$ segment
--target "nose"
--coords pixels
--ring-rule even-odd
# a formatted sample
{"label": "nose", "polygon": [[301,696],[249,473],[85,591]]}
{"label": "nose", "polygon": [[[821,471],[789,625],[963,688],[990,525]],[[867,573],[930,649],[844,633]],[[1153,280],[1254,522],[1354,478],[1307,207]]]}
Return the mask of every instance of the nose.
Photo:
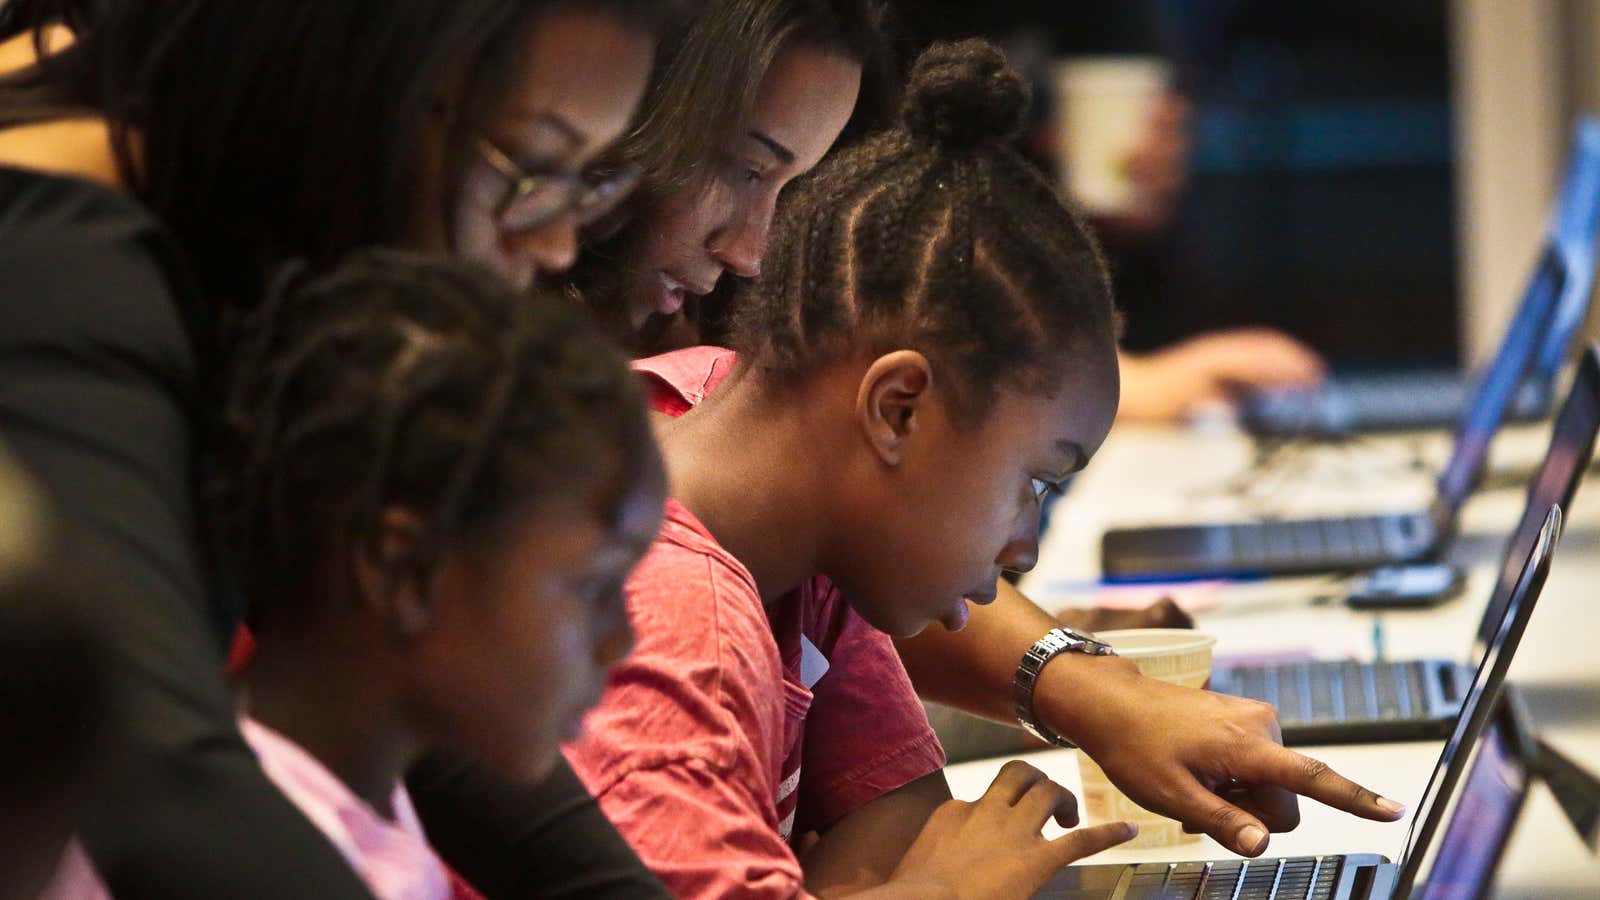
{"label": "nose", "polygon": [[529,231],[506,238],[507,248],[515,258],[541,274],[551,274],[563,272],[570,268],[576,260],[578,243],[578,230],[574,216],[566,215],[559,219]]}
{"label": "nose", "polygon": [[710,249],[712,257],[737,276],[747,278],[753,278],[759,275],[772,220],[773,210],[771,204],[762,204],[713,235]]}
{"label": "nose", "polygon": [[1039,548],[1036,532],[1025,538],[1012,540],[1005,545],[996,559],[996,564],[1006,571],[1022,575],[1032,570],[1038,562]]}

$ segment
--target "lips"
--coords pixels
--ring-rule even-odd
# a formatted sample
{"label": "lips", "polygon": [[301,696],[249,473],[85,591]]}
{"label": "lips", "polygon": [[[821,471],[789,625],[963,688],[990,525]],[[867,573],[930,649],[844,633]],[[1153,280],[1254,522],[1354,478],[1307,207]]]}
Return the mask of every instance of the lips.
{"label": "lips", "polygon": [[997,590],[992,585],[983,589],[969,592],[964,595],[965,599],[977,605],[990,605],[997,597]]}
{"label": "lips", "polygon": [[970,612],[965,599],[958,599],[944,616],[940,616],[940,621],[948,631],[959,631],[966,625],[970,617]]}
{"label": "lips", "polygon": [[661,278],[663,289],[657,300],[655,312],[664,316],[674,315],[683,307],[686,295],[702,296],[709,293],[715,287],[715,278],[709,282],[697,282],[662,271]]}

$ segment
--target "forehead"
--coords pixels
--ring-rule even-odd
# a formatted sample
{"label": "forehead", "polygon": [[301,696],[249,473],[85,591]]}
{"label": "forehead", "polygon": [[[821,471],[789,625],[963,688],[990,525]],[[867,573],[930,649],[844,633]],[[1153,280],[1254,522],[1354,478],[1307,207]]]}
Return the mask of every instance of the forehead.
{"label": "forehead", "polygon": [[1056,384],[1048,393],[1001,388],[985,421],[986,438],[1005,442],[1016,451],[1032,457],[1054,455],[1058,441],[1066,441],[1078,445],[1088,455],[1092,455],[1104,441],[1114,421],[1120,393],[1119,375],[1114,355],[1107,354],[1105,359],[1083,358],[1068,362]]}
{"label": "forehead", "polygon": [[505,105],[507,114],[523,118],[552,113],[577,128],[591,145],[609,140],[626,127],[644,88],[653,56],[654,42],[647,34],[629,28],[609,15],[574,7],[565,7],[537,16],[518,47],[518,75],[509,89]]}
{"label": "forehead", "polygon": [[794,151],[799,167],[808,169],[815,165],[827,151],[848,120],[854,108],[861,81],[861,64],[838,54],[802,44],[790,44],[779,53],[769,68],[758,90],[751,127]]}

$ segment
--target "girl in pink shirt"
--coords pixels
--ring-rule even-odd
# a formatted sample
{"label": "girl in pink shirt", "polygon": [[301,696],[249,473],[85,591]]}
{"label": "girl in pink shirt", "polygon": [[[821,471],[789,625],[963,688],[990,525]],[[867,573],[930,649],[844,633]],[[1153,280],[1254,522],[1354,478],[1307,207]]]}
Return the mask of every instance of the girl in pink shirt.
{"label": "girl in pink shirt", "polygon": [[663,480],[637,387],[623,360],[571,303],[530,298],[476,267],[391,253],[370,253],[316,279],[298,279],[269,301],[247,324],[229,388],[217,507],[227,549],[250,602],[258,648],[242,679],[247,697],[244,733],[270,777],[332,842],[380,899],[470,896],[428,846],[400,777],[426,751],[441,748],[469,754],[507,778],[535,779],[556,761],[558,742],[578,735],[581,715],[598,699],[607,668],[629,650],[631,636],[620,596],[621,583],[658,529]]}
{"label": "girl in pink shirt", "polygon": [[673,490],[659,538],[626,587],[637,648],[613,673],[587,736],[566,750],[573,766],[644,860],[683,898],[788,898],[800,895],[993,898],[1029,896],[1060,865],[1131,837],[1132,826],[1116,822],[1045,842],[1038,831],[1046,818],[1076,819],[1072,798],[1031,767],[1013,763],[977,804],[951,803],[941,772],[943,759],[890,640],[938,623],[959,630],[970,602],[992,602],[1001,570],[1027,571],[1037,555],[1038,499],[1087,462],[1109,429],[1117,401],[1115,322],[1107,276],[1093,240],[1040,176],[1007,147],[1026,109],[1026,89],[993,46],[969,42],[935,47],[917,62],[899,126],[823,162],[780,210],[761,276],[735,306],[734,353],[700,347],[640,362],[663,420],[657,426]]}

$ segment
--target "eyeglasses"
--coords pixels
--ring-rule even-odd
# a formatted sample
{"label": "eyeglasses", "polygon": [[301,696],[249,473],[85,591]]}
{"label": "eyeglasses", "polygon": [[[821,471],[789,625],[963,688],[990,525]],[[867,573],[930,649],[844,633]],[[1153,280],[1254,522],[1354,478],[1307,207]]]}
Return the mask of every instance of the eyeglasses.
{"label": "eyeglasses", "polygon": [[500,227],[508,231],[526,231],[541,227],[570,212],[574,215],[580,227],[593,223],[613,210],[639,183],[641,172],[638,167],[628,166],[602,180],[591,182],[583,176],[564,172],[532,173],[525,171],[495,144],[480,137],[474,144],[484,160],[511,183],[507,194],[496,207],[495,216]]}

